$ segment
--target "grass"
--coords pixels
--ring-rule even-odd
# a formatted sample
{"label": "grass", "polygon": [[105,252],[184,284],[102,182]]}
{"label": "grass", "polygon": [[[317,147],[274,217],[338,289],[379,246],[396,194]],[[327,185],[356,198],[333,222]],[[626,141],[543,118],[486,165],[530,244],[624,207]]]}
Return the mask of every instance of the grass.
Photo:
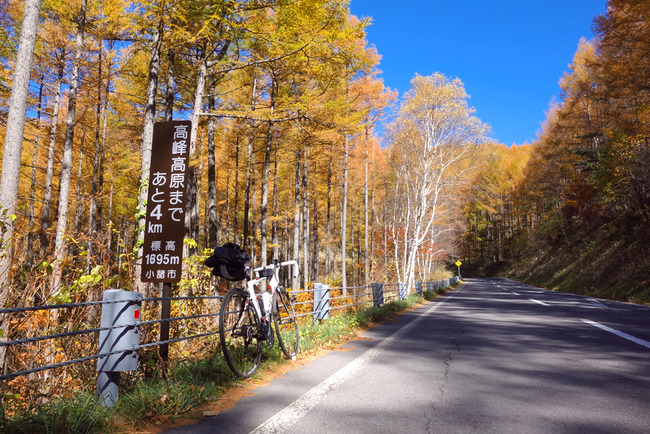
{"label": "grass", "polygon": [[[178,362],[170,366],[166,374],[159,373],[151,378],[143,378],[141,373],[122,373],[119,401],[114,408],[102,407],[92,391],[79,394],[76,398],[67,400],[54,400],[50,403],[14,412],[7,408],[6,397],[0,397],[0,433],[99,433],[124,431],[124,427],[133,427],[154,421],[163,421],[184,415],[217,399],[223,391],[237,381],[229,369],[219,351],[215,351],[209,358]],[[394,300],[377,308],[369,307],[354,313],[342,313],[317,323],[305,322],[300,326],[300,352],[308,352],[320,348],[330,348],[334,345],[356,337],[361,329],[377,323],[393,319],[400,313],[444,293],[445,289],[410,296],[403,300]],[[269,368],[286,362],[277,345],[270,349],[265,347],[260,373]]]}
{"label": "grass", "polygon": [[113,411],[100,405],[97,399],[91,394],[83,393],[72,399],[66,399],[56,400],[46,404],[38,405],[8,417],[4,403],[0,404],[0,432],[5,433],[25,434],[40,433],[98,433],[107,432],[111,425],[110,419]]}

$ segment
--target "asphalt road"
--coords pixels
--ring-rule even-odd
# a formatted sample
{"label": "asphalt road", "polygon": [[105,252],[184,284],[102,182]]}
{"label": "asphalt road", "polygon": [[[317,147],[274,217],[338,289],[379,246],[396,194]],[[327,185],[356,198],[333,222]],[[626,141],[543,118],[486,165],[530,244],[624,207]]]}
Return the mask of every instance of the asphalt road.
{"label": "asphalt road", "polygon": [[445,296],[367,332],[364,339],[349,343],[344,350],[332,352],[271,382],[253,396],[244,398],[233,408],[215,416],[203,418],[198,424],[167,431],[171,433],[354,433],[650,433],[650,308],[543,290],[504,279],[470,279]]}

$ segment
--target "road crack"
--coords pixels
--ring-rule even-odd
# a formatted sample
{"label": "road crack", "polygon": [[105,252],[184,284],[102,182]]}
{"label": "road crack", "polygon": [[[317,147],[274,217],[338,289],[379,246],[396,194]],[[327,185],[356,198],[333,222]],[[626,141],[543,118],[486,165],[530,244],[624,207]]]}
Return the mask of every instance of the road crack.
{"label": "road crack", "polygon": [[436,431],[432,425],[435,419],[436,406],[443,402],[448,384],[454,358],[461,350],[461,342],[462,336],[465,332],[464,327],[462,326],[451,342],[452,349],[446,354],[443,362],[444,368],[442,381],[438,390],[437,399],[434,399],[431,405],[431,412],[424,411],[423,418],[426,419],[426,423],[425,432],[434,432]]}
{"label": "road crack", "polygon": [[438,402],[442,402],[444,398],[446,388],[449,382],[449,377],[452,365],[451,364],[455,354],[460,353],[461,349],[460,345],[460,341],[464,332],[464,327],[461,326],[461,328],[458,333],[454,338],[452,342],[453,349],[447,353],[446,357],[443,363],[444,367],[443,380],[438,390]]}

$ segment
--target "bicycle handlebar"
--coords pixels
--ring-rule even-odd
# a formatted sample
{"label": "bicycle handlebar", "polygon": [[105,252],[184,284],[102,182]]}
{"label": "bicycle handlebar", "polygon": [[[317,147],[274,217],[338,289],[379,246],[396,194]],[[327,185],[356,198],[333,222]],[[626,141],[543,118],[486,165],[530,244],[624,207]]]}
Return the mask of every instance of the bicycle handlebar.
{"label": "bicycle handlebar", "polygon": [[278,268],[290,265],[293,265],[293,278],[297,278],[299,274],[299,268],[297,260],[293,259],[288,261],[281,262],[278,260],[276,260],[271,264],[261,267],[253,268],[252,271],[257,272],[261,271],[265,269],[271,269]]}

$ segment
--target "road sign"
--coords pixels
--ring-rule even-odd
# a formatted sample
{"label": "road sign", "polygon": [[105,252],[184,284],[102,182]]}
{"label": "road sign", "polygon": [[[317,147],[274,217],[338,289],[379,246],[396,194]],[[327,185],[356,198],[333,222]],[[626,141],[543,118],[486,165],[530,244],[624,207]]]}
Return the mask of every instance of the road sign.
{"label": "road sign", "polygon": [[172,121],[170,122],[157,122],[154,127],[146,219],[143,251],[141,280],[145,282],[164,283],[178,282],[181,278],[187,182],[187,171],[189,163],[189,156],[191,121]]}
{"label": "road sign", "polygon": [[463,263],[459,260],[458,259],[455,263],[456,266],[460,267],[462,264]]}

